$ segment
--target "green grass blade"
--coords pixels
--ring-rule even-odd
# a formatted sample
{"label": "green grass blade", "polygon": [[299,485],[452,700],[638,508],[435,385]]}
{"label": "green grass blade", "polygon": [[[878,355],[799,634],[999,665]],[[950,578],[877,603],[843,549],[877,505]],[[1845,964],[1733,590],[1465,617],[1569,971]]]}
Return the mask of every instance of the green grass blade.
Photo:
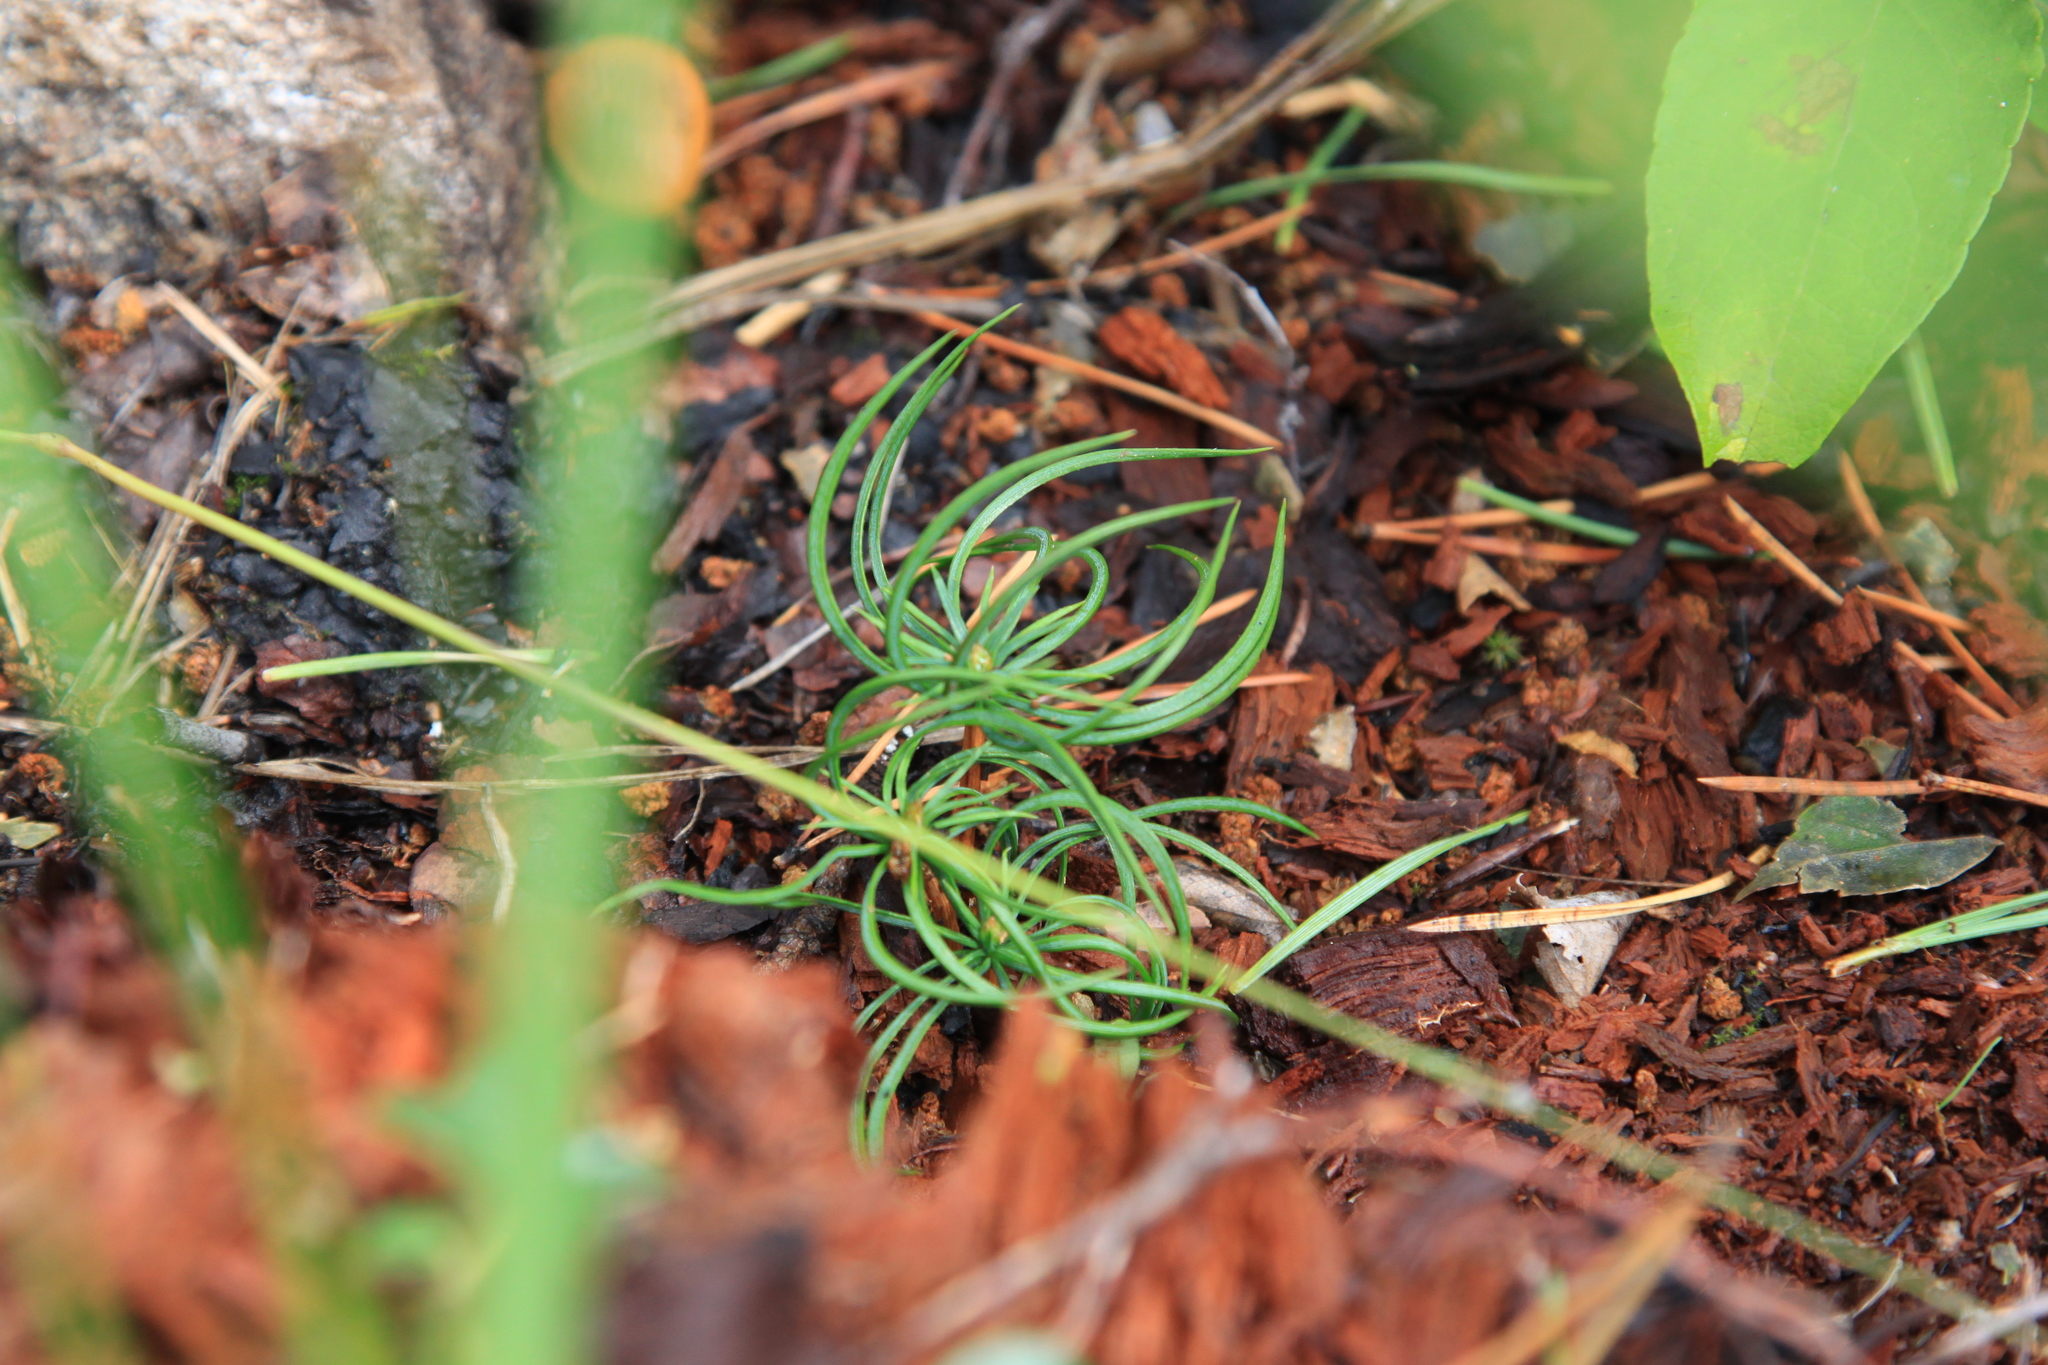
{"label": "green grass blade", "polygon": [[[267,682],[285,682],[317,677],[416,667],[454,665],[495,664],[495,660],[483,655],[451,651],[419,651],[374,652],[277,666],[263,671],[261,680]],[[538,664],[552,663],[557,652],[550,649],[512,649],[505,653]]]}
{"label": "green grass blade", "polygon": [[1613,193],[1613,186],[1605,180],[1532,174],[1455,162],[1437,161],[1389,162],[1294,172],[1250,179],[1218,189],[1172,213],[1169,222],[1205,209],[1226,206],[1269,195],[1318,185],[1383,181],[1421,181],[1510,193],[1579,197],[1604,196]]}
{"label": "green grass blade", "polygon": [[1251,967],[1240,982],[1233,981],[1229,989],[1242,994],[1242,985],[1259,981],[1322,932],[1397,881],[1446,852],[1527,820],[1526,812],[1518,812],[1500,820],[1431,842],[1383,865],[1304,920]]}
{"label": "green grass blade", "polygon": [[[1473,478],[1459,479],[1458,487],[1476,494],[1494,505],[1522,512],[1532,520],[1611,545],[1625,547],[1634,545],[1640,538],[1637,532],[1573,514],[1557,511]],[[1705,546],[1678,537],[1666,541],[1665,553],[1672,558],[1705,560],[1723,560],[1726,556]]]}
{"label": "green grass blade", "polygon": [[[1323,173],[1348,146],[1367,120],[1368,112],[1363,105],[1352,105],[1345,110],[1311,155],[1302,171],[1312,174]],[[1285,256],[1291,250],[1298,231],[1297,221],[1290,220],[1280,225],[1275,234],[1273,248],[1278,255]],[[1302,184],[1289,189],[1286,194],[1285,207],[1292,209],[1307,203],[1311,190],[1311,184]]]}
{"label": "green grass blade", "polygon": [[852,53],[855,44],[847,34],[839,34],[819,40],[782,56],[735,74],[706,81],[707,95],[715,102],[801,80],[828,68]]}

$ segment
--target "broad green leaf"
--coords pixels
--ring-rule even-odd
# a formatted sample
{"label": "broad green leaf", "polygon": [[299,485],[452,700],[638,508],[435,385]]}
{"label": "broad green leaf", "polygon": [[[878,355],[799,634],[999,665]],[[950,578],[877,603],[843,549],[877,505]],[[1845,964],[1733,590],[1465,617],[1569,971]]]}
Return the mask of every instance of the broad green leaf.
{"label": "broad green leaf", "polygon": [[1654,325],[1691,402],[1706,457],[1802,462],[1952,283],[2006,169],[2041,65],[2039,16],[2029,0],[1699,0],[1669,65],[1647,182],[1648,260]]}
{"label": "broad green leaf", "polygon": [[1828,797],[1807,808],[1795,819],[1793,836],[1783,842],[1772,862],[1736,896],[1737,901],[1761,889],[1798,882],[1803,892],[1835,891],[1847,895],[1874,895],[1943,885],[1989,856],[2000,844],[1986,835],[1926,841],[1904,840],[1905,813],[1892,803],[1868,796]]}

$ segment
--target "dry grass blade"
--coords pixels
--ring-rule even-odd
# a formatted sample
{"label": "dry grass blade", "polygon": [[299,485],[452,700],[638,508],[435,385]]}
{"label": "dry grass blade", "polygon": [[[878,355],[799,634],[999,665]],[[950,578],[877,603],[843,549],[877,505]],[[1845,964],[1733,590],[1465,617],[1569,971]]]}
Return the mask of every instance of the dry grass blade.
{"label": "dry grass blade", "polygon": [[1883,781],[1845,781],[1783,777],[1730,775],[1696,778],[1701,785],[1723,791],[1778,795],[1842,796],[1856,795],[1886,797],[1917,795],[1923,790],[1921,782],[1914,779]]}
{"label": "dry grass blade", "polygon": [[1925,624],[1953,631],[1969,630],[1970,625],[1967,621],[1929,606],[1885,592],[1860,586],[1857,591],[1867,598],[1878,609],[1920,621]]}
{"label": "dry grass blade", "polygon": [[1597,905],[1472,913],[1419,922],[1405,926],[1418,932],[1443,933],[1534,927],[1609,919],[1647,909],[1705,896],[1733,885],[1737,877],[1731,871],[1685,887],[1625,901]]}
{"label": "dry grass blade", "polygon": [[[1906,587],[1911,601],[1926,612],[1918,618],[1933,626],[1944,647],[1952,653],[2007,718],[2018,715],[2021,707],[1962,644],[1958,632],[1968,624],[1946,613],[1938,613],[1898,555],[1865,490],[1852,455],[1845,453],[1839,462],[1845,495],[1865,532],[1875,541]],[[1873,593],[1873,601],[1883,605],[1899,603],[1900,599]]]}
{"label": "dry grass blade", "polygon": [[1699,778],[1700,784],[1720,790],[1783,796],[1870,796],[1886,798],[1923,795],[1932,791],[1952,791],[2015,801],[2048,808],[2048,795],[1984,781],[1929,772],[1919,778],[1882,781],[1847,781],[1798,778],[1734,776]]}
{"label": "dry grass blade", "polygon": [[[1959,687],[1954,687],[1954,694],[1958,700],[1987,720],[2002,721],[2009,718],[1989,703]],[[1915,651],[1902,640],[1894,640],[1894,649],[1901,659],[1925,673],[1932,674],[1939,671],[1932,662]],[[1958,653],[1957,660],[1967,671],[1971,662],[1966,653]],[[1956,647],[1961,650],[1959,642]]]}
{"label": "dry grass blade", "polygon": [[939,251],[1044,214],[1070,213],[1094,201],[1191,176],[1248,138],[1290,95],[1322,82],[1376,46],[1440,9],[1448,0],[1375,0],[1341,5],[1307,33],[1276,55],[1250,84],[1205,121],[1166,145],[1121,157],[1082,175],[983,195],[951,207],[823,239],[692,276],[653,304],[646,324],[612,342],[563,353],[537,370],[542,383],[555,383],[594,364],[686,330],[688,313],[706,303],[736,292],[754,292],[790,286],[826,270]]}
{"label": "dry grass blade", "polygon": [[[615,774],[583,778],[532,778],[480,780],[445,779],[441,780],[401,779],[372,774],[333,759],[314,758],[272,760],[236,766],[235,771],[253,776],[347,787],[397,794],[436,795],[454,792],[481,792],[488,787],[501,795],[585,787],[628,787],[653,782],[706,781],[738,774],[734,769],[714,764],[688,768]],[[822,750],[804,747],[770,751],[762,760],[782,767],[799,767],[816,757]]]}
{"label": "dry grass blade", "polygon": [[20,508],[11,506],[0,524],[0,604],[4,604],[7,625],[21,659],[31,676],[40,677],[42,672],[35,653],[28,625],[28,614],[7,565],[5,556],[19,518]]}
{"label": "dry grass blade", "polygon": [[178,289],[168,283],[156,286],[157,295],[233,363],[243,378],[272,402],[283,403],[284,395],[280,382],[221,326]]}
{"label": "dry grass blade", "polygon": [[1840,607],[1844,600],[1841,594],[1819,577],[1817,573],[1780,541],[1733,497],[1724,497],[1724,506],[1751,541],[1801,583],[1835,607]]}
{"label": "dry grass blade", "polygon": [[1909,1358],[1909,1365],[1940,1365],[1974,1356],[1985,1347],[2019,1328],[2026,1327],[2048,1316],[2048,1293],[2037,1293],[2020,1298],[1995,1310],[1962,1322],[1938,1339],[1927,1353]]}
{"label": "dry grass blade", "polygon": [[[1481,554],[1571,564],[1596,564],[1609,562],[1622,556],[1621,549],[1548,541],[1526,541],[1494,536],[1464,536],[1460,542],[1468,549]],[[1444,533],[1437,531],[1416,531],[1382,522],[1374,528],[1374,537],[1405,543],[1432,545],[1441,543]]]}

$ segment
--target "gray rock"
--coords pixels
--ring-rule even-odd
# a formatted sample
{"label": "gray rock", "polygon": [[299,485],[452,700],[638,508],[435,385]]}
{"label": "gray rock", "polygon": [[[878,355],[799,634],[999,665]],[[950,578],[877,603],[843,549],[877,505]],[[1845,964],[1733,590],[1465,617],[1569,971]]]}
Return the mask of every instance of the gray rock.
{"label": "gray rock", "polygon": [[459,287],[488,326],[511,326],[522,295],[535,152],[532,67],[526,52],[492,26],[482,0],[7,0],[0,4],[0,226],[12,227],[23,262],[82,288],[129,273],[158,277],[196,276],[263,235],[268,225],[263,191],[288,173],[325,161],[343,182],[352,218],[397,299]]}

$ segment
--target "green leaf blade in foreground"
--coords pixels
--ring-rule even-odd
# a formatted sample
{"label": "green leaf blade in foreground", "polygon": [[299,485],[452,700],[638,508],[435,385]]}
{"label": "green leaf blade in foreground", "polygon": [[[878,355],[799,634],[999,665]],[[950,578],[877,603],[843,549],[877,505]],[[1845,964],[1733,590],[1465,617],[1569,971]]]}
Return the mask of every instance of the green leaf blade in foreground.
{"label": "green leaf blade in foreground", "polygon": [[1646,188],[1653,321],[1688,395],[1707,457],[1802,462],[1952,283],[2006,169],[2041,65],[2039,17],[2029,0],[1700,0],[1670,61]]}

